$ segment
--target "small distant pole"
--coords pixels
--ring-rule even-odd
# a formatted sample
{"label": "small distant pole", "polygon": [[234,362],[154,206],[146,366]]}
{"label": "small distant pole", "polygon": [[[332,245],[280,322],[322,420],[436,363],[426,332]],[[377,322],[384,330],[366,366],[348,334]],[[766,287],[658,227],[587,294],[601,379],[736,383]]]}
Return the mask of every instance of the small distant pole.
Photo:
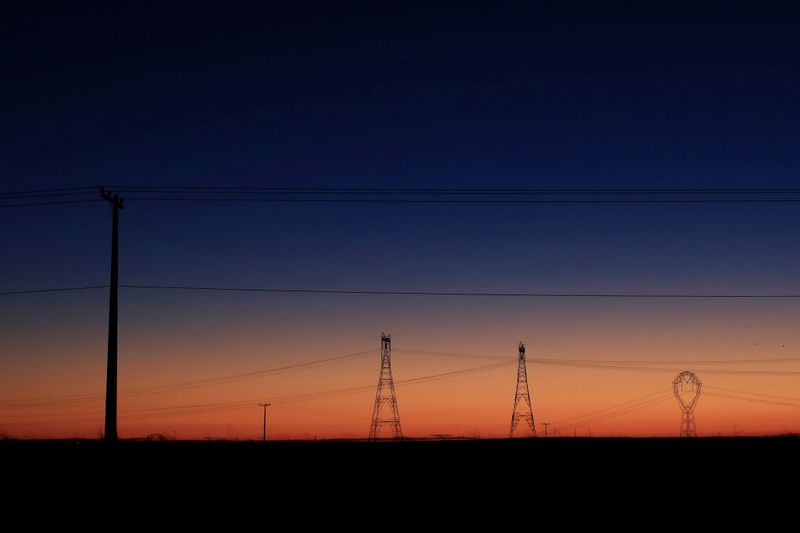
{"label": "small distant pole", "polygon": [[544,426],[544,429],[545,435],[543,436],[547,437],[548,435],[548,426],[551,424],[546,422],[541,424]]}
{"label": "small distant pole", "polygon": [[266,441],[266,419],[267,409],[271,404],[268,402],[264,403],[259,403],[258,405],[262,407],[263,407],[263,441]]}
{"label": "small distant pole", "polygon": [[114,195],[102,188],[101,189],[100,196],[112,205],[112,243],[109,310],[107,370],[105,417],[105,426],[104,437],[106,442],[115,442],[117,438],[117,349],[118,327],[118,229],[119,209],[123,208],[123,201],[118,195]]}

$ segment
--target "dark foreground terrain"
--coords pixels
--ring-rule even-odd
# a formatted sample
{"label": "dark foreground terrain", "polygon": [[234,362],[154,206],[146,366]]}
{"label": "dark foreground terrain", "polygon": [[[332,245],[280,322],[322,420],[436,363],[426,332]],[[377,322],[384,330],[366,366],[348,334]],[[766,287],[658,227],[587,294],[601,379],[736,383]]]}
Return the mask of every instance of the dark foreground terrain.
{"label": "dark foreground terrain", "polygon": [[669,501],[698,501],[706,511],[711,502],[723,502],[729,513],[739,509],[730,498],[755,502],[754,498],[767,498],[779,505],[787,487],[795,487],[800,468],[800,437],[754,438],[637,439],[629,438],[562,438],[381,442],[342,442],[122,441],[112,446],[99,441],[0,441],[4,486],[14,488],[11,494],[29,503],[53,492],[60,503],[65,497],[90,503],[96,497],[115,499],[138,508],[144,500],[150,505],[167,506],[174,501],[213,501],[216,507],[226,500],[247,509],[248,502],[275,512],[288,512],[303,504],[303,518],[318,518],[322,506],[357,515],[363,507],[379,513],[381,506],[438,514],[450,510],[462,516],[486,512],[485,504],[515,512],[542,512],[570,501],[595,502],[600,506],[630,505],[630,500],[663,510]]}
{"label": "dark foreground terrain", "polygon": [[11,470],[24,471],[41,470],[54,472],[73,469],[86,470],[113,468],[137,471],[201,470],[208,473],[269,472],[271,476],[331,472],[365,473],[392,472],[396,475],[447,473],[502,473],[504,469],[537,471],[543,473],[586,473],[613,470],[620,473],[654,472],[687,467],[725,470],[735,465],[740,469],[750,466],[777,467],[800,462],[800,436],[781,437],[645,438],[564,438],[457,440],[416,440],[375,442],[353,441],[165,441],[123,440],[112,445],[95,440],[0,440],[0,457]]}

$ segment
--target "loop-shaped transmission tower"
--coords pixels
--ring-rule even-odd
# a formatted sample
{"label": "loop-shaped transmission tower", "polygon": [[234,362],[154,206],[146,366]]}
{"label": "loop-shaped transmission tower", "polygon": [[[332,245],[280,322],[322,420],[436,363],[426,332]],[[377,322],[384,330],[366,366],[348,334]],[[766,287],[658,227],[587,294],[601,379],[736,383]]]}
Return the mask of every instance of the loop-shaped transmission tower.
{"label": "loop-shaped transmission tower", "polygon": [[673,391],[676,398],[681,409],[682,414],[680,436],[683,437],[696,437],[697,433],[695,423],[694,410],[699,400],[702,386],[702,383],[695,373],[688,371],[683,371],[677,375],[673,382]]}

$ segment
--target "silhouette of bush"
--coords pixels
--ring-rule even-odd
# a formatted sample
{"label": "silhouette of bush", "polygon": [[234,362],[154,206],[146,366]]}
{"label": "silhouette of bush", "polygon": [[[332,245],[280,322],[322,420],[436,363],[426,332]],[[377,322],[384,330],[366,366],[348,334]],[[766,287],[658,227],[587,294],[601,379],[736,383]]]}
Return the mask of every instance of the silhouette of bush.
{"label": "silhouette of bush", "polygon": [[171,440],[170,438],[165,435],[161,433],[153,433],[148,435],[143,439],[146,441],[167,441]]}

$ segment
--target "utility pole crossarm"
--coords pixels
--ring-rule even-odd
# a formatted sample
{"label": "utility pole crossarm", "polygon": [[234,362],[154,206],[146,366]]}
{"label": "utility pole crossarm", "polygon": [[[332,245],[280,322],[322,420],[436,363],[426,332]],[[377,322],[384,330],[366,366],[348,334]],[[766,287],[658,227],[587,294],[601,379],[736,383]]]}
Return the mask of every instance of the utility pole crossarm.
{"label": "utility pole crossarm", "polygon": [[124,200],[117,195],[113,194],[105,189],[105,187],[100,187],[100,193],[101,197],[111,203],[115,208],[124,209]]}

